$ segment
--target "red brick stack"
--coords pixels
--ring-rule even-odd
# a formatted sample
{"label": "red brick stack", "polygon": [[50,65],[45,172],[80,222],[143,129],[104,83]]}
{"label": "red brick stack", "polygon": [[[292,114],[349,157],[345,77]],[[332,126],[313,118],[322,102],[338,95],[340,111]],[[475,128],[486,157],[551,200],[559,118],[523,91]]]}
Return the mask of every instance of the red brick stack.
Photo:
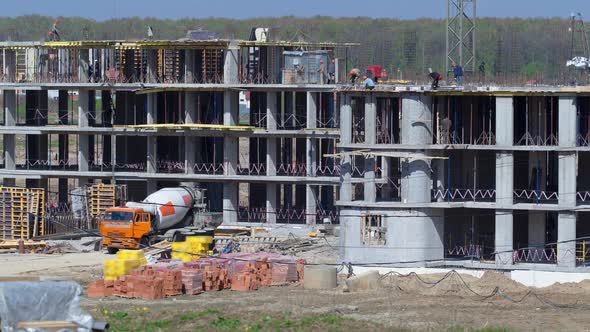
{"label": "red brick stack", "polygon": [[87,293],[88,297],[95,298],[107,297],[113,295],[114,289],[114,282],[110,281],[111,282],[102,280],[104,279],[100,279],[93,282],[89,285],[87,289]]}
{"label": "red brick stack", "polygon": [[205,291],[210,291],[228,289],[243,291],[257,290],[261,286],[279,285],[291,282],[302,281],[303,277],[304,260],[296,260],[292,257],[263,252],[259,253],[240,253],[224,255],[218,258],[206,258],[184,264],[178,261],[162,261],[150,266],[133,271],[113,282],[98,280],[88,286],[88,297],[104,297],[112,295],[129,298],[156,299],[183,294],[195,295]]}
{"label": "red brick stack", "polygon": [[304,269],[306,262],[304,259],[297,259],[297,268],[298,282],[303,282],[304,274]]}
{"label": "red brick stack", "polygon": [[205,291],[220,290],[232,287],[231,286],[230,281],[228,277],[228,273],[226,269],[224,269],[209,265],[206,265],[202,271],[203,283],[203,290]]}
{"label": "red brick stack", "polygon": [[263,258],[255,263],[256,267],[256,274],[261,286],[271,286],[272,284],[272,269],[270,264],[267,259],[268,258]]}
{"label": "red brick stack", "polygon": [[144,275],[137,274],[131,275],[126,277],[127,288],[127,292],[126,297],[140,298],[146,300],[161,299],[165,297],[164,288],[165,279],[159,277],[155,277],[152,275]]}
{"label": "red brick stack", "polygon": [[195,295],[199,294],[203,292],[203,278],[202,271],[196,269],[184,268],[181,270],[182,278],[182,288],[184,293],[190,295]]}
{"label": "red brick stack", "polygon": [[181,270],[168,270],[164,271],[158,271],[158,276],[164,280],[164,296],[174,296],[182,294],[182,275]]}

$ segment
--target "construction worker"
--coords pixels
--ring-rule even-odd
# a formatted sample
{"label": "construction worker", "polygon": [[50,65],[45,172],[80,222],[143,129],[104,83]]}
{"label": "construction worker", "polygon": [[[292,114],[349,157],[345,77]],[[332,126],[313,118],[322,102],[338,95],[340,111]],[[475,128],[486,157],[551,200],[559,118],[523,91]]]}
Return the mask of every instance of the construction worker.
{"label": "construction worker", "polygon": [[461,66],[456,64],[457,63],[453,62],[452,65],[454,77],[456,82],[458,86],[462,86],[463,82],[462,80],[463,74],[463,70]]}
{"label": "construction worker", "polygon": [[355,85],[357,80],[360,76],[361,72],[358,68],[352,68],[354,69],[350,70],[350,80],[352,85]]}
{"label": "construction worker", "polygon": [[54,41],[60,41],[61,38],[60,37],[59,31],[57,28],[57,24],[61,21],[58,19],[56,19],[49,34],[53,42]]}
{"label": "construction worker", "polygon": [[367,77],[368,76],[363,76],[363,80],[365,88],[369,90],[373,90],[375,87],[375,83],[372,79]]}
{"label": "construction worker", "polygon": [[432,80],[431,88],[434,90],[438,88],[439,86],[439,80],[440,82],[443,78],[442,75],[437,72],[433,72],[431,68],[429,68],[429,76]]}
{"label": "construction worker", "polygon": [[485,81],[485,63],[486,62],[482,61],[479,66],[479,69],[480,81],[483,82]]}
{"label": "construction worker", "polygon": [[381,77],[380,80],[384,82],[388,81],[388,74],[386,70],[387,69],[382,69],[381,73]]}
{"label": "construction worker", "polygon": [[332,59],[330,63],[328,65],[328,73],[329,77],[328,80],[328,84],[334,84],[335,82],[335,69],[336,71],[335,59]]}
{"label": "construction worker", "polygon": [[325,67],[323,58],[322,60],[321,58],[319,67],[317,71],[319,75],[319,84],[323,85],[324,83]]}

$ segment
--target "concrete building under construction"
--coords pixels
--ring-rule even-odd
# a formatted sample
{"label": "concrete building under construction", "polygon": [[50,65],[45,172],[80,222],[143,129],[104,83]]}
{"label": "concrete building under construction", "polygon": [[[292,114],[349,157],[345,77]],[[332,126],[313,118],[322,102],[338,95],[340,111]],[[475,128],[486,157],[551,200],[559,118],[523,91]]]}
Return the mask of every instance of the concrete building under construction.
{"label": "concrete building under construction", "polygon": [[[341,254],[343,261],[425,265],[458,264],[466,266],[571,270],[584,263],[588,256],[583,238],[590,235],[590,228],[582,222],[590,195],[590,181],[584,175],[590,167],[590,89],[480,87],[451,88],[434,91],[427,87],[382,84],[372,91],[344,84],[350,65],[346,50],[354,44],[306,43],[258,40],[182,40],[168,41],[0,42],[1,64],[3,167],[0,172],[4,185],[48,189],[50,201],[65,205],[73,188],[91,182],[126,184],[130,200],[140,200],[155,189],[190,182],[206,188],[209,210],[223,212],[226,225],[243,222],[271,224],[340,224]],[[335,83],[321,77],[320,60],[326,63],[337,58]]]}

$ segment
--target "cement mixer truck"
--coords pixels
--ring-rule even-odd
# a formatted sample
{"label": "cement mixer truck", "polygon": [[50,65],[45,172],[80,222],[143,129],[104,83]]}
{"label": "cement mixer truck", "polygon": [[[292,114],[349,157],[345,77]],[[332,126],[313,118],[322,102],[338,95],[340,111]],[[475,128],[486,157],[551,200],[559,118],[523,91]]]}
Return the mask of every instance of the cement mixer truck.
{"label": "cement mixer truck", "polygon": [[180,241],[187,235],[212,235],[214,229],[222,223],[222,213],[205,212],[206,205],[204,201],[204,189],[188,187],[176,187],[174,188],[163,188],[151,194],[140,202],[127,202],[125,207],[115,207],[107,208],[101,217],[100,222],[101,246],[107,249],[110,254],[116,253],[120,249],[138,249],[152,244],[159,240]]}

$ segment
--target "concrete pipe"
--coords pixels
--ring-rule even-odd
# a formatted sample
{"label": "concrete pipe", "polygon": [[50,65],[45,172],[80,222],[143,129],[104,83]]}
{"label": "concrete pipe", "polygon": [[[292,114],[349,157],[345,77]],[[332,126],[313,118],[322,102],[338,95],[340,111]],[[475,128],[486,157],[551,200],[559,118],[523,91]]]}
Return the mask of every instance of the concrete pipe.
{"label": "concrete pipe", "polygon": [[350,278],[346,280],[346,284],[348,292],[365,291],[377,289],[381,287],[381,283],[379,271],[369,271],[367,272]]}
{"label": "concrete pipe", "polygon": [[303,285],[305,289],[332,289],[337,287],[337,271],[336,267],[328,266],[313,266],[307,265],[304,269],[304,276]]}

